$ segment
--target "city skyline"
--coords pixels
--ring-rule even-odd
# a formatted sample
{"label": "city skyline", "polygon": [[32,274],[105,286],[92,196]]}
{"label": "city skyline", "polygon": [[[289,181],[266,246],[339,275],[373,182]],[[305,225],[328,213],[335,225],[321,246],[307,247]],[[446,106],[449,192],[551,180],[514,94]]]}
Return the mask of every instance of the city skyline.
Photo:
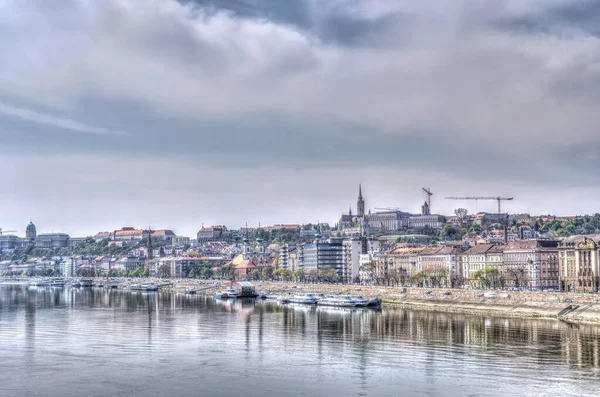
{"label": "city skyline", "polygon": [[[599,78],[600,40],[595,22],[600,15],[593,1],[575,0],[547,3],[531,0],[484,4],[450,1],[300,1],[296,2],[172,0],[82,2],[74,0],[63,7],[51,7],[44,1],[8,1],[0,18],[0,48],[4,61],[0,78],[0,155],[4,172],[0,201],[2,229],[22,229],[30,218],[45,229],[85,235],[123,225],[162,227],[192,236],[201,223],[233,225],[314,222],[318,219],[333,224],[355,199],[356,185],[362,182],[368,207],[397,207],[416,214],[425,199],[421,187],[432,187],[434,212],[450,215],[457,206],[475,212],[474,204],[444,201],[443,196],[488,195],[515,196],[506,211],[517,213],[572,215],[599,212],[591,199],[600,193],[595,167],[600,141],[595,131],[599,98],[595,90]],[[478,210],[494,212],[496,204],[479,202]]]}
{"label": "city skyline", "polygon": [[[327,224],[334,229],[342,220],[339,216],[357,216],[361,217],[357,202],[349,202],[349,208],[339,213],[337,217],[331,222],[326,219],[309,220],[300,222],[296,221],[288,222],[276,221],[269,223],[259,221],[255,224],[243,222],[238,227],[237,223],[229,224],[217,221],[210,223],[202,222],[189,233],[180,231],[175,227],[162,225],[158,227],[149,224],[145,226],[141,223],[135,223],[114,225],[104,229],[97,228],[92,230],[93,226],[85,227],[91,232],[77,233],[53,228],[40,230],[39,233],[65,233],[80,236],[92,236],[97,233],[117,231],[121,228],[131,228],[139,230],[174,230],[177,235],[194,236],[201,228],[224,225],[230,230],[240,230],[247,228],[252,230],[263,227],[267,228],[278,225],[294,225]],[[496,210],[497,202],[493,197],[482,198],[468,200],[463,198],[453,202],[466,204],[462,205],[457,204],[454,208],[475,208],[475,211],[467,210],[469,215],[480,213],[496,214],[492,207]],[[356,198],[360,201],[363,207],[364,214],[371,214],[384,213],[388,211],[396,211],[400,213],[407,213],[406,209],[398,207],[371,207],[364,199],[361,188],[362,184],[358,185],[359,192]],[[560,217],[594,215],[594,213],[584,214],[551,214],[523,212],[533,217],[552,216]],[[25,234],[25,229],[15,225],[14,229],[10,227],[0,228],[0,232],[4,231],[4,235],[13,234],[18,235]],[[440,214],[447,218],[455,216],[454,212],[448,213],[435,211],[431,214]],[[521,214],[518,212],[506,211],[506,203],[501,213],[512,214]],[[414,215],[420,215],[419,211],[410,211]],[[177,220],[172,220],[170,224],[176,224]],[[33,218],[28,221],[33,224]],[[426,198],[423,204],[427,204]]]}

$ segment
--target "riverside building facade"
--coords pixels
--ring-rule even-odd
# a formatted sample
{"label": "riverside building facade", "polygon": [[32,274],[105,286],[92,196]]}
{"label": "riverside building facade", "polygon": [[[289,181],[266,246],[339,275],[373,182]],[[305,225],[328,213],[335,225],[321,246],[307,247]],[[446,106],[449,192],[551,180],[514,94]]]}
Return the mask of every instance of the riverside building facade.
{"label": "riverside building facade", "polygon": [[315,281],[319,279],[319,273],[322,269],[326,269],[330,268],[334,270],[343,281],[344,277],[343,243],[341,239],[330,239],[326,241],[322,241],[318,238],[312,243],[300,245],[298,255],[299,269],[303,270],[307,279]]}
{"label": "riverside building facade", "polygon": [[569,237],[561,242],[558,248],[559,255],[560,289],[566,292],[583,292],[598,291],[600,287],[600,235],[589,235],[585,236],[575,236]]}

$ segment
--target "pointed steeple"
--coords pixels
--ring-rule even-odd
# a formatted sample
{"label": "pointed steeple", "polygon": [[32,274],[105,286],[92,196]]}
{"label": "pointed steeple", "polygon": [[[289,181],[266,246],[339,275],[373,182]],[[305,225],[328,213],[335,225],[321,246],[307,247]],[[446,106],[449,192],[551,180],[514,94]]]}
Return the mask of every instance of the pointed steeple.
{"label": "pointed steeple", "polygon": [[357,216],[360,217],[364,217],[365,213],[365,203],[362,194],[362,187],[360,183],[359,186],[359,194],[357,202]]}
{"label": "pointed steeple", "polygon": [[248,235],[248,227],[246,222],[245,227],[245,231],[243,241],[244,244],[248,244],[249,240]]}
{"label": "pointed steeple", "polygon": [[349,217],[352,218],[352,211],[351,204],[349,204]]}

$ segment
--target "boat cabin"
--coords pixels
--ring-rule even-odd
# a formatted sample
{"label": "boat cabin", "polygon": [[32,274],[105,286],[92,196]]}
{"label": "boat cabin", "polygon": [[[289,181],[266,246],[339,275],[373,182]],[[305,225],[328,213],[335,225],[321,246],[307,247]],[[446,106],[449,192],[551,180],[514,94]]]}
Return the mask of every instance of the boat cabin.
{"label": "boat cabin", "polygon": [[233,281],[230,286],[230,288],[236,291],[239,297],[255,297],[259,294],[256,293],[255,287],[252,283],[244,281]]}

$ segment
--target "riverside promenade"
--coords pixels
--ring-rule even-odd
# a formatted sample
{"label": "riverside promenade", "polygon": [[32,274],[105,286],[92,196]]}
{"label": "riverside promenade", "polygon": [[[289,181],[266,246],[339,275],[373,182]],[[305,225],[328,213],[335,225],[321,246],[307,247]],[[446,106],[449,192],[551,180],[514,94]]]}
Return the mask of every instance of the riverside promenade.
{"label": "riverside promenade", "polygon": [[[331,284],[312,284],[281,282],[262,282],[258,281],[254,283],[257,290],[283,294],[292,293],[313,293],[359,295],[369,298],[380,297],[383,301],[384,305],[435,311],[479,315],[493,315],[503,317],[544,318],[577,323],[592,323],[600,325],[600,294],[510,291],[412,288]],[[200,282],[189,280],[177,281],[175,288],[180,289],[203,285],[208,286],[200,293],[211,294],[227,285],[229,282]]]}
{"label": "riverside promenade", "polygon": [[[587,323],[600,325],[600,294],[512,291],[413,288],[332,284],[311,284],[287,282],[276,282],[254,281],[257,290],[276,294],[303,293],[319,293],[335,295],[361,295],[369,299],[377,297],[382,299],[385,306],[410,308],[422,310],[478,315],[491,315],[501,317],[544,318],[576,323]],[[110,283],[126,289],[137,283],[150,283],[161,286],[161,290],[183,293],[188,289],[196,289],[198,294],[211,295],[215,292],[229,286],[229,281],[217,280],[140,278],[113,278]],[[0,283],[27,284],[27,278],[6,278],[0,279]],[[105,282],[105,278],[95,278],[96,283]]]}

